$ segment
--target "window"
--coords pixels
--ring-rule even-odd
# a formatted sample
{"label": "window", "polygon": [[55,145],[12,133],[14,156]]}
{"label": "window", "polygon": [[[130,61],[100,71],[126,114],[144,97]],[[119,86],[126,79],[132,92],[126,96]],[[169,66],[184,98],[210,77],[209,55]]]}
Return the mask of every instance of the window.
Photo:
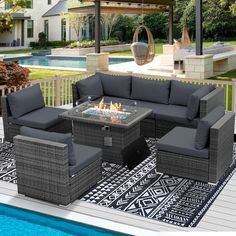
{"label": "window", "polygon": [[51,5],[52,3],[52,1],[50,0],[48,0],[48,5]]}
{"label": "window", "polygon": [[62,41],[66,41],[66,19],[62,19],[61,22],[61,39]]}
{"label": "window", "polygon": [[13,5],[13,3],[11,2],[5,2],[5,10],[11,9]]}
{"label": "window", "polygon": [[33,8],[33,0],[26,0],[25,6],[27,7],[25,8]]}
{"label": "window", "polygon": [[44,33],[46,34],[46,38],[48,41],[49,29],[49,24],[48,20],[44,20]]}
{"label": "window", "polygon": [[28,20],[27,23],[27,37],[29,38],[33,38],[34,36],[34,21],[32,20]]}

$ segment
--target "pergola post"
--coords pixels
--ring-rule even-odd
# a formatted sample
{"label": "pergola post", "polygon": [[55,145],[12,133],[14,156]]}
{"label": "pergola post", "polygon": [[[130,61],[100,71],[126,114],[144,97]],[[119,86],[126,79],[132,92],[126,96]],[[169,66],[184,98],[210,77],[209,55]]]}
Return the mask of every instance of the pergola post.
{"label": "pergola post", "polygon": [[100,53],[100,43],[101,27],[101,7],[100,0],[95,0],[95,53]]}
{"label": "pergola post", "polygon": [[202,55],[203,53],[203,40],[202,23],[202,19],[203,21],[202,14],[202,0],[196,0],[196,55]]}
{"label": "pergola post", "polygon": [[174,16],[173,11],[173,6],[169,6],[169,44],[172,45],[173,45],[174,41],[173,40],[173,28],[174,30],[173,25],[173,14]]}

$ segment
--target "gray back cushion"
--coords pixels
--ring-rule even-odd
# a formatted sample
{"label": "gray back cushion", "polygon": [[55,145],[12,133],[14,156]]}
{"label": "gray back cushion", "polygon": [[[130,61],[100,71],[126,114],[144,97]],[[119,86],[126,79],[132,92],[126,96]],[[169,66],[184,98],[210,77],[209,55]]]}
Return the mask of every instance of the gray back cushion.
{"label": "gray back cushion", "polygon": [[198,125],[198,126],[195,139],[195,148],[198,149],[203,149],[209,145],[209,141],[210,129],[219,119],[223,117],[225,113],[224,108],[223,106],[218,106],[208,114],[202,119],[200,121]]}
{"label": "gray back cushion", "polygon": [[207,86],[207,85],[200,88],[191,95],[188,101],[187,108],[187,119],[192,120],[197,117],[199,113],[200,103],[201,98],[202,98],[208,94],[211,90],[210,91],[210,86]]}
{"label": "gray back cushion", "polygon": [[45,140],[61,143],[69,145],[68,146],[69,164],[71,166],[75,165],[76,164],[76,160],[73,149],[72,136],[70,133],[64,134],[60,133],[52,132],[45,131],[31,128],[22,126],[20,130],[20,134],[24,136],[40,139]]}
{"label": "gray back cushion", "polygon": [[173,80],[171,82],[171,86],[169,102],[170,104],[177,105],[187,106],[188,101],[191,95],[197,90],[203,86],[201,85],[189,84]]}
{"label": "gray back cushion", "polygon": [[97,74],[91,76],[86,79],[78,81],[76,84],[77,84],[77,88],[79,95],[80,99],[86,98],[89,96],[90,96],[94,99],[98,98],[103,96],[103,89],[102,84],[100,79],[99,74],[95,73]]}
{"label": "gray back cushion", "polygon": [[39,84],[29,87],[7,95],[9,107],[13,117],[18,118],[23,115],[32,111],[38,109],[45,107],[44,99]]}
{"label": "gray back cushion", "polygon": [[170,85],[170,81],[168,80],[164,81],[156,80],[149,80],[136,77],[132,77],[132,89],[131,98],[140,100],[154,102],[164,104],[168,104],[169,94]]}
{"label": "gray back cushion", "polygon": [[105,96],[109,96],[125,98],[130,98],[131,86],[131,76],[127,75],[127,76],[116,75],[112,75],[100,73],[99,72],[102,83],[104,94]]}

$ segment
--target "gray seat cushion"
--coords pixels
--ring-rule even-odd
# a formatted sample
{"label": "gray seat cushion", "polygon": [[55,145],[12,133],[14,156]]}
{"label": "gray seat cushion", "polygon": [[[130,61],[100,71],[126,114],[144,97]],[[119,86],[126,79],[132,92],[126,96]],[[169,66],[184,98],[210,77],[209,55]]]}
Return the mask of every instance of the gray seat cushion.
{"label": "gray seat cushion", "polygon": [[208,157],[208,149],[205,149],[199,150],[195,148],[195,143],[196,129],[187,128],[181,127],[176,127],[160,139],[157,144],[157,149],[162,151],[174,153],[195,157],[207,159]]}
{"label": "gray seat cushion", "polygon": [[210,128],[220,119],[224,116],[225,113],[224,108],[223,106],[218,106],[204,117],[199,122],[196,135],[195,144],[195,148],[198,149],[203,149],[209,145]]}
{"label": "gray seat cushion", "polygon": [[17,118],[21,116],[34,110],[39,109],[43,107],[45,107],[44,99],[39,84],[38,84],[31,87],[29,87],[7,95],[9,107],[13,117]]}
{"label": "gray seat cushion", "polygon": [[163,110],[165,106],[169,106],[167,105],[161,104],[150,102],[148,102],[136,100],[137,104],[137,106],[141,107],[146,108],[152,109],[153,113],[147,118],[155,119],[156,115],[162,108]]}
{"label": "gray seat cushion", "polygon": [[103,89],[105,97],[106,96],[110,96],[124,98],[130,98],[131,88],[131,76],[124,76],[112,75],[100,73],[98,73],[102,82]]}
{"label": "gray seat cushion", "polygon": [[186,115],[187,111],[187,107],[183,106],[175,105],[164,105],[158,109],[155,114],[157,120],[161,120],[180,123],[180,124],[187,125],[194,127],[197,127],[199,119],[197,118],[194,119],[190,121],[191,120],[188,120]]}
{"label": "gray seat cushion", "polygon": [[16,119],[12,117],[10,117],[8,121],[14,124],[18,125],[25,126],[33,128],[42,129],[44,130],[59,123],[63,121],[63,119],[59,118],[58,115],[66,111],[66,110],[58,108],[45,107],[31,112],[20,117]]}
{"label": "gray seat cushion", "polygon": [[73,144],[73,148],[75,155],[76,161],[76,165],[72,166],[69,167],[70,176],[76,175],[80,170],[84,169],[84,168],[92,163],[97,160],[97,159],[102,157],[102,149],[90,146],[88,146],[77,144]]}
{"label": "gray seat cushion", "polygon": [[76,161],[75,155],[73,150],[72,139],[72,135],[69,133],[66,134],[51,132],[35,129],[23,126],[20,130],[20,134],[24,136],[40,139],[45,140],[61,143],[69,145],[68,146],[69,164],[71,166],[76,165],[77,162]]}
{"label": "gray seat cushion", "polygon": [[170,81],[168,80],[163,81],[159,80],[149,80],[136,77],[132,77],[132,89],[131,98],[140,100],[154,102],[164,104],[168,104],[169,97]]}
{"label": "gray seat cushion", "polygon": [[187,108],[187,119],[192,120],[196,117],[197,117],[199,113],[200,103],[201,98],[202,98],[208,94],[211,91],[210,86],[204,86],[200,88],[191,95],[188,101]]}
{"label": "gray seat cushion", "polygon": [[191,95],[197,90],[203,86],[201,85],[199,85],[189,84],[173,80],[171,82],[170,96],[169,101],[170,104],[177,105],[187,106],[188,101]]}
{"label": "gray seat cushion", "polygon": [[99,76],[96,72],[96,74],[91,76],[86,79],[78,81],[76,84],[78,92],[80,99],[87,99],[89,95],[90,96],[93,98],[103,97],[103,89],[101,81]]}

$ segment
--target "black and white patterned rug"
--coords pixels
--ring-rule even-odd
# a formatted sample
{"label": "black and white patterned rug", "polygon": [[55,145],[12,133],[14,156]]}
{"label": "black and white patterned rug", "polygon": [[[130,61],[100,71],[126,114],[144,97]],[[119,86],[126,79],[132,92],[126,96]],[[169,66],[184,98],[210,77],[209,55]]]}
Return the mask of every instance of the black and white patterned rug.
{"label": "black and white patterned rug", "polygon": [[[130,172],[127,168],[119,165],[103,162],[103,177],[101,181],[81,198],[81,200],[94,204],[119,210],[156,220],[184,227],[192,227],[196,226],[229,180],[236,170],[236,163],[235,161],[222,178],[217,185],[213,185],[199,181],[156,173],[155,146],[156,139],[148,139],[147,142],[153,154]],[[0,180],[17,183],[13,150],[13,145],[9,143],[0,144]],[[234,150],[234,157],[236,157],[236,145]]]}

